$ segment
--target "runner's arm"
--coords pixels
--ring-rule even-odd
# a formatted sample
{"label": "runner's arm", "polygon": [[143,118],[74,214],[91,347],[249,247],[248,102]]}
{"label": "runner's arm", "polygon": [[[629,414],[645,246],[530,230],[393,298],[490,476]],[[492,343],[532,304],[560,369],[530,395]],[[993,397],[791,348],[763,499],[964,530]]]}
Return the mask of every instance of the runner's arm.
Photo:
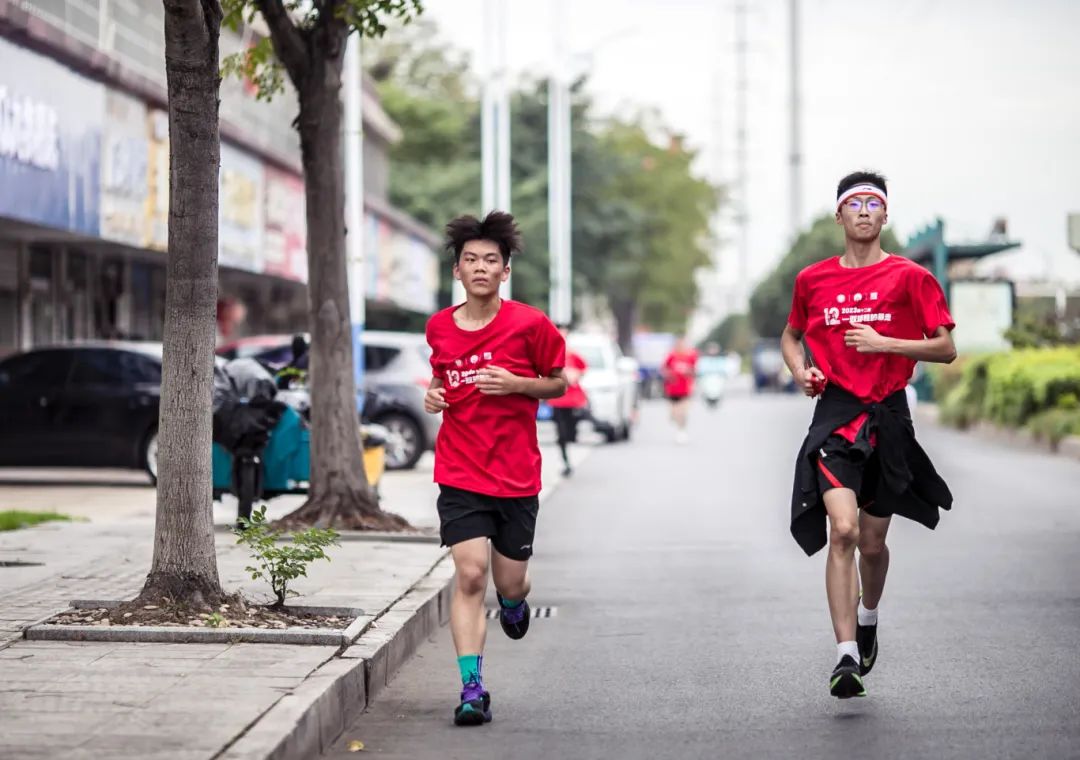
{"label": "runner's arm", "polygon": [[548,377],[524,377],[515,375],[503,368],[490,365],[479,372],[476,387],[486,395],[502,395],[519,394],[538,399],[548,399],[563,396],[568,387],[562,368],[555,368]]}
{"label": "runner's arm", "polygon": [[955,360],[957,354],[950,329],[944,326],[939,326],[932,337],[914,340],[884,337],[866,323],[859,323],[845,334],[845,344],[854,347],[861,353],[885,353],[900,354],[912,360],[948,364]]}
{"label": "runner's arm", "polygon": [[556,368],[548,377],[526,378],[517,378],[520,382],[518,393],[538,399],[548,399],[560,397],[565,394],[568,387],[568,383],[562,368]]}
{"label": "runner's arm", "polygon": [[786,325],[781,337],[781,349],[784,360],[794,379],[805,395],[812,396],[817,393],[814,387],[815,378],[819,381],[824,380],[824,375],[819,368],[813,367],[808,368],[806,355],[802,340],[805,332],[795,329],[790,325]]}
{"label": "runner's arm", "polygon": [[433,377],[430,383],[424,399],[424,407],[426,412],[430,414],[436,414],[448,408],[444,395],[444,383],[442,379],[438,377]]}

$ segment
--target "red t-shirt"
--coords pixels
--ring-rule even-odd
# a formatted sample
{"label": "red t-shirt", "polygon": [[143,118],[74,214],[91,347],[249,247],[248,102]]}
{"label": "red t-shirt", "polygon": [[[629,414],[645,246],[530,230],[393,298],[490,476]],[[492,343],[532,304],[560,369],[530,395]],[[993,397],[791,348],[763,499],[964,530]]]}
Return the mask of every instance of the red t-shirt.
{"label": "red t-shirt", "polygon": [[686,397],[692,393],[698,354],[693,349],[684,351],[674,351],[668,355],[664,362],[665,374],[664,388],[665,394],[670,397]]}
{"label": "red t-shirt", "polygon": [[565,364],[565,340],[545,313],[519,302],[504,299],[494,319],[482,329],[470,332],[459,327],[453,319],[454,306],[432,315],[425,333],[432,350],[431,363],[434,377],[443,380],[448,408],[442,412],[444,418],[436,442],[434,481],[440,484],[495,497],[520,497],[537,495],[541,489],[541,457],[538,444],[536,420],[538,400],[518,393],[505,396],[484,395],[474,386],[479,369],[496,365],[520,377],[546,377]]}
{"label": "red t-shirt", "polygon": [[[547,404],[553,408],[566,408],[579,409],[588,405],[587,396],[578,381],[568,386],[567,392],[563,396],[548,400]],[[566,368],[577,370],[582,373],[587,369],[587,364],[580,355],[570,352],[566,358]]]}
{"label": "red t-shirt", "polygon": [[[852,323],[867,323],[883,336],[913,340],[932,336],[940,327],[955,328],[941,287],[930,271],[902,256],[888,255],[884,260],[866,267],[844,268],[839,257],[830,258],[807,267],[796,278],[789,323],[792,328],[803,332],[814,362],[830,383],[835,383],[865,402],[876,402],[905,387],[912,375],[916,362],[900,354],[862,353],[845,345],[844,338]],[[865,421],[865,414],[835,432],[852,441]]]}

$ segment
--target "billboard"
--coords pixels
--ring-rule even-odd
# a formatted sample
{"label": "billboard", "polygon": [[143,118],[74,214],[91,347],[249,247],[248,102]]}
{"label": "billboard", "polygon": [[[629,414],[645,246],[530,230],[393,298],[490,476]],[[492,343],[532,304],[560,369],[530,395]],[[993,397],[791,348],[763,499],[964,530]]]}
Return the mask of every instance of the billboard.
{"label": "billboard", "polygon": [[302,282],[307,281],[306,226],[304,182],[299,176],[267,165],[265,169],[265,218],[264,271],[269,274]]}
{"label": "billboard", "polygon": [[105,88],[48,58],[36,54],[0,38],[0,215],[46,226],[97,236],[100,228],[100,189],[101,137],[105,106]]}
{"label": "billboard", "polygon": [[265,228],[264,185],[263,165],[261,161],[223,141],[220,152],[221,162],[219,177],[219,265],[261,273],[263,265],[263,244]]}
{"label": "billboard", "polygon": [[150,147],[147,132],[147,109],[143,102],[111,90],[106,93],[106,117],[102,144],[100,208],[101,212],[100,233],[103,238],[141,247],[145,237]]}
{"label": "billboard", "polygon": [[396,225],[385,217],[368,211],[365,215],[366,294],[369,299],[393,304],[402,308],[422,313],[430,313],[435,311],[438,285],[438,257],[423,240]]}
{"label": "billboard", "polygon": [[958,354],[977,353],[1008,350],[1010,345],[1003,335],[1013,325],[1014,297],[1014,287],[1012,281],[975,281],[955,280],[950,284],[949,309],[957,326],[953,335]]}

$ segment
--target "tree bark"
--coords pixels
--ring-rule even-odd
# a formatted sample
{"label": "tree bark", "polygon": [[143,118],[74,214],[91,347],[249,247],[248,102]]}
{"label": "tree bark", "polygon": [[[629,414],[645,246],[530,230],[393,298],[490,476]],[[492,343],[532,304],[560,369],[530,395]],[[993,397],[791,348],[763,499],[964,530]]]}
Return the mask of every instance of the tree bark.
{"label": "tree bark", "polygon": [[[279,522],[282,527],[291,528],[310,525],[356,530],[399,530],[410,527],[402,517],[380,510],[376,495],[367,482],[363,461],[356,393],[345,246],[344,177],[342,146],[343,108],[340,95],[346,31],[340,20],[322,20],[309,41],[307,77],[296,83],[300,105],[299,128],[305,180],[309,274],[309,302],[312,337],[309,376],[312,408],[311,473],[309,500]],[[363,234],[363,230],[351,230],[351,234]]]}
{"label": "tree bark", "polygon": [[637,310],[636,303],[632,300],[624,298],[617,298],[613,296],[611,306],[616,321],[617,341],[625,354],[629,356],[633,356],[633,335],[637,317]]}
{"label": "tree bark", "polygon": [[159,451],[156,523],[152,567],[138,602],[167,597],[174,602],[202,608],[223,598],[217,569],[212,514],[212,390],[218,250],[219,76],[218,40],[222,13],[218,0],[164,0],[170,139],[170,197],[163,369],[159,424]]}

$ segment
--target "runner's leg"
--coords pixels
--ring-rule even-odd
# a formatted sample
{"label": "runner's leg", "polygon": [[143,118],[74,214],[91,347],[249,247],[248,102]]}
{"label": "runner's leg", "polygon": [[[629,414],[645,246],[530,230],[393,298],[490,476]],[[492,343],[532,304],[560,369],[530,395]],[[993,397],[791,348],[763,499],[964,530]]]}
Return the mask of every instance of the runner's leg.
{"label": "runner's leg", "polygon": [[826,569],[826,588],[833,625],[837,643],[855,641],[857,585],[855,566],[855,550],[859,540],[859,527],[858,508],[854,491],[847,488],[832,488],[824,493],[823,498],[830,524],[829,545]]}
{"label": "runner's leg", "polygon": [[863,511],[859,518],[859,536],[858,540],[859,558],[859,567],[862,584],[862,604],[868,609],[876,609],[881,599],[889,566],[890,555],[886,540],[892,518],[875,517]]}
{"label": "runner's leg", "polygon": [[450,547],[456,571],[450,618],[452,636],[458,656],[482,654],[486,637],[486,626],[484,604],[490,558],[489,539],[484,537],[463,541]]}

